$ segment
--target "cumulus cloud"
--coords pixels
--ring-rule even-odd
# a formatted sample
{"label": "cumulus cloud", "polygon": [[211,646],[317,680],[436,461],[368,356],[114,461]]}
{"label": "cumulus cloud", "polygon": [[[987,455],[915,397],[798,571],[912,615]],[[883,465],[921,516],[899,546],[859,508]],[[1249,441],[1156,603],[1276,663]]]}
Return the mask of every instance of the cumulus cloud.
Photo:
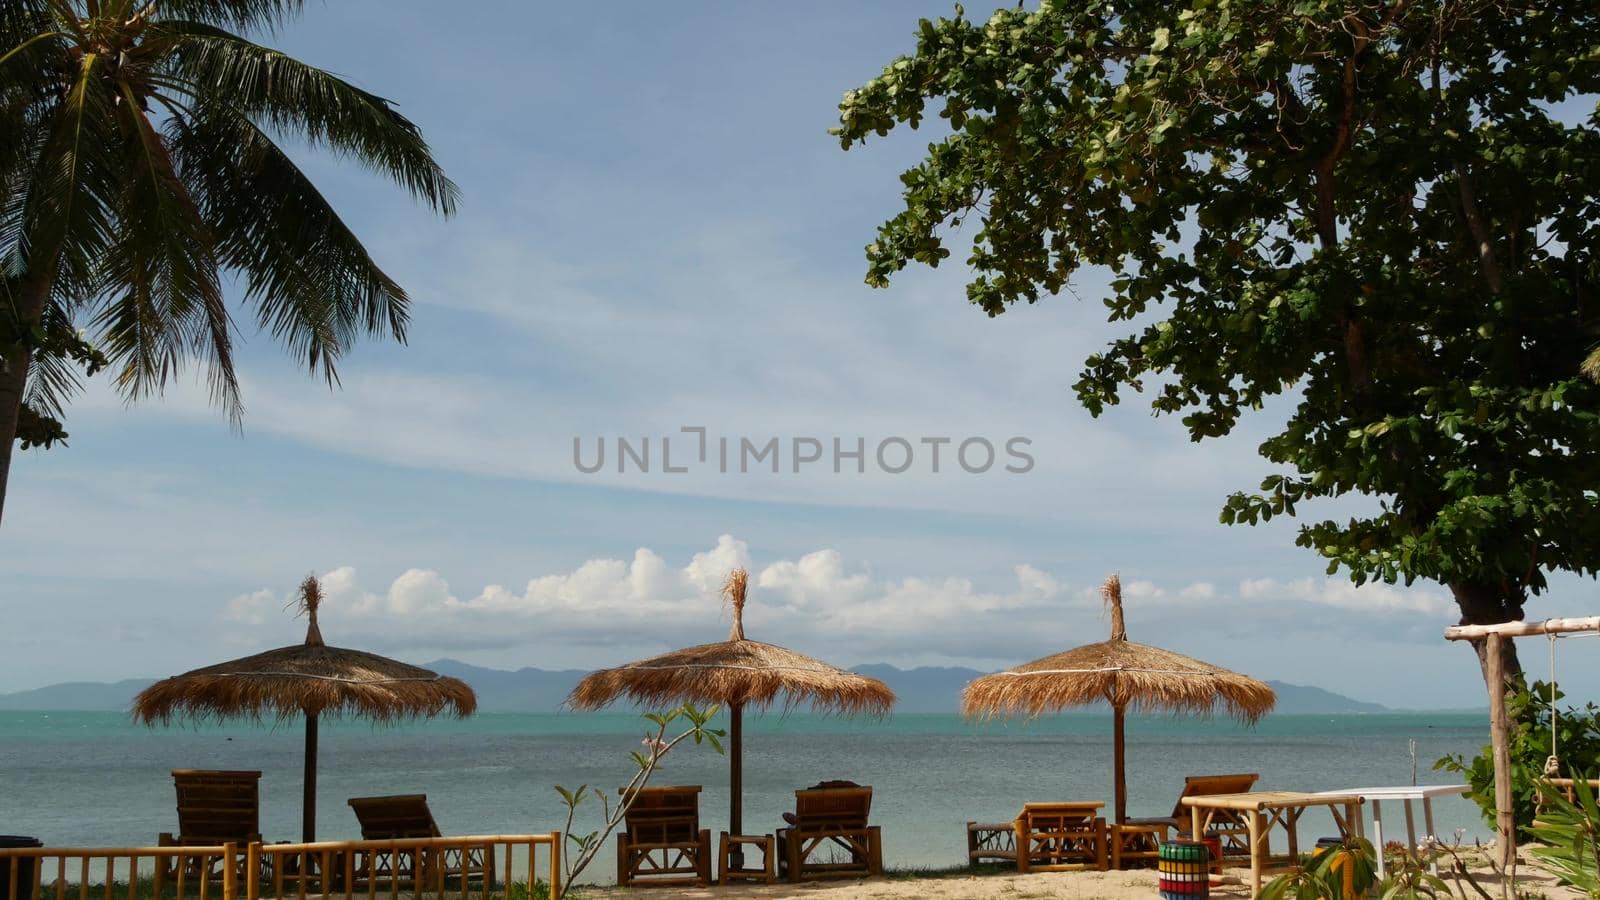
{"label": "cumulus cloud", "polygon": [[1452,608],[1453,602],[1445,591],[1416,588],[1402,588],[1381,583],[1370,583],[1358,586],[1346,579],[1321,579],[1305,578],[1287,581],[1264,578],[1246,580],[1240,583],[1239,597],[1247,601],[1284,601],[1313,604],[1347,610],[1377,613],[1415,613],[1431,615],[1444,614]]}
{"label": "cumulus cloud", "polygon": [[[972,664],[1029,658],[1103,637],[1106,627],[1097,582],[1074,581],[1023,562],[988,586],[964,577],[880,577],[868,566],[829,548],[757,565],[746,542],[727,535],[678,566],[648,548],[637,548],[630,559],[591,559],[566,572],[535,576],[518,588],[490,583],[471,595],[460,592],[439,572],[415,567],[402,572],[384,588],[370,588],[352,567],[335,568],[321,577],[327,600],[322,617],[329,641],[393,650],[466,651],[517,648],[578,650],[595,662],[617,662],[606,653],[621,647],[646,653],[721,638],[728,626],[728,613],[718,593],[728,570],[740,565],[752,569],[752,600],[745,614],[748,634],[843,662],[917,660]],[[1291,620],[1352,629],[1435,628],[1450,602],[1442,593],[1310,578],[1290,581],[1247,579],[1231,592],[1205,580],[1171,588],[1137,578],[1123,585],[1135,639],[1183,644],[1201,632],[1231,632]],[[224,623],[233,638],[292,640],[297,626],[282,613],[289,596],[262,589],[238,596],[225,607]]]}

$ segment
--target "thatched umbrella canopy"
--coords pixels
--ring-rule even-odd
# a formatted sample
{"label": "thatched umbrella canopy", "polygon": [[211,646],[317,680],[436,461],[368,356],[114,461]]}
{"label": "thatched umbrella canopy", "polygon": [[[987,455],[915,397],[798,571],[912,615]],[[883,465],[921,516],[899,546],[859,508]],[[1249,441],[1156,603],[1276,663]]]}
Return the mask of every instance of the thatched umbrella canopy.
{"label": "thatched umbrella canopy", "polygon": [[1120,579],[1113,574],[1101,589],[1111,617],[1111,639],[1039,659],[1011,670],[980,677],[969,684],[963,694],[963,713],[971,717],[1022,713],[1030,717],[1105,700],[1114,712],[1115,819],[1119,824],[1126,818],[1126,786],[1124,762],[1124,720],[1126,710],[1187,712],[1207,716],[1220,707],[1228,714],[1252,725],[1275,706],[1273,689],[1261,681],[1173,652],[1128,640],[1122,611]]}
{"label": "thatched umbrella canopy", "polygon": [[778,646],[746,639],[742,622],[748,578],[746,570],[735,569],[722,589],[733,610],[729,640],[682,649],[585,676],[565,701],[571,708],[591,710],[603,707],[625,696],[641,705],[673,705],[686,702],[727,706],[730,717],[730,833],[742,834],[742,713],[745,707],[767,708],[782,698],[785,708],[806,705],[834,713],[884,715],[896,700],[891,688],[875,678],[852,673]]}
{"label": "thatched umbrella canopy", "polygon": [[199,721],[238,718],[283,721],[305,716],[305,747],[303,840],[314,841],[318,721],[323,717],[357,716],[382,723],[449,713],[464,718],[476,710],[476,695],[465,682],[374,654],[324,645],[317,618],[322,595],[315,577],[308,577],[301,585],[300,609],[310,618],[305,642],[199,669],[156,682],[136,696],[132,710],[135,720],[150,725],[181,719]]}

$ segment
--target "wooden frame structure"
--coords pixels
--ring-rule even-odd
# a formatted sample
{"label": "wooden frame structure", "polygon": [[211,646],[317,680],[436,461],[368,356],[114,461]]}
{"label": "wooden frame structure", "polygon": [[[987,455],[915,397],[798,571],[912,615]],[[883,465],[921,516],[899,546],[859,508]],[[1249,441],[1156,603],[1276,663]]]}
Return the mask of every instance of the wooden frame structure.
{"label": "wooden frame structure", "polygon": [[1522,636],[1551,635],[1600,631],[1600,617],[1548,619],[1537,622],[1518,621],[1492,625],[1467,625],[1448,628],[1443,635],[1447,641],[1485,641],[1485,679],[1489,698],[1492,758],[1495,777],[1495,794],[1498,861],[1505,868],[1514,863],[1516,852],[1516,831],[1511,793],[1509,743],[1509,730],[1505,702],[1503,645],[1506,640]]}
{"label": "wooden frame structure", "polygon": [[1017,871],[1022,874],[1031,871],[1106,871],[1109,861],[1106,823],[1100,812],[1104,804],[1097,801],[1059,802],[1025,803],[1015,822]]}
{"label": "wooden frame structure", "polygon": [[[713,883],[713,862],[710,831],[699,826],[698,799],[702,786],[694,785],[638,788],[625,814],[625,826],[617,834],[617,884],[623,888],[637,884],[705,887]],[[626,795],[629,789],[621,788],[618,793]]]}
{"label": "wooden frame structure", "polygon": [[[811,880],[836,877],[857,878],[878,876],[883,874],[881,828],[869,824],[872,787],[802,788],[795,791],[796,806],[792,825],[776,832],[780,875],[795,883]],[[842,849],[849,859],[840,861],[827,861],[813,856],[825,847]]]}
{"label": "wooden frame structure", "polygon": [[[493,896],[510,895],[512,884],[522,888],[525,896],[533,896],[535,882],[547,882],[552,896],[559,894],[562,876],[560,831],[539,834],[470,836],[287,844],[269,844],[112,848],[0,847],[0,862],[4,862],[0,889],[18,900],[74,900],[78,898],[144,895],[147,889],[156,897],[167,895],[193,900],[405,900],[428,894],[435,900],[492,900]],[[357,861],[383,851],[424,855],[478,849],[498,859],[499,883],[448,888],[437,869],[430,883],[403,894],[395,884],[378,890],[375,872],[357,869]]]}
{"label": "wooden frame structure", "polygon": [[[66,900],[85,896],[94,876],[91,866],[104,866],[99,876],[107,886],[123,878],[129,885],[150,885],[155,898],[172,888],[176,897],[192,900],[237,900],[239,893],[239,873],[245,855],[236,844],[228,843],[217,846],[172,846],[125,848],[0,848],[0,861],[4,862],[5,881],[0,886],[3,897],[45,900]],[[104,896],[110,897],[113,892],[108,886]]]}
{"label": "wooden frame structure", "polygon": [[[1341,833],[1346,836],[1362,836],[1363,823],[1360,808],[1364,800],[1356,794],[1316,794],[1280,791],[1258,792],[1185,797],[1181,802],[1191,813],[1191,835],[1206,835],[1212,822],[1221,819],[1232,821],[1242,814],[1245,818],[1248,831],[1251,897],[1260,897],[1264,875],[1279,871],[1292,870],[1299,862],[1297,823],[1308,809],[1327,807]],[[1287,855],[1273,856],[1270,844],[1271,830],[1280,826],[1287,835]]]}

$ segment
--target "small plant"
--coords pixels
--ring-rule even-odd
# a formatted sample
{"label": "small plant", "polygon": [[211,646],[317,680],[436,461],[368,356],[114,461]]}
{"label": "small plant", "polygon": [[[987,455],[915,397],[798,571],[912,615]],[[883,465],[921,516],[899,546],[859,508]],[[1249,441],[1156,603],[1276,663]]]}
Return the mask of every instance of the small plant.
{"label": "small plant", "polygon": [[[1432,872],[1422,856],[1408,850],[1400,856],[1399,863],[1377,887],[1377,893],[1381,900],[1416,900],[1420,898],[1452,898],[1450,883]],[[1476,889],[1477,885],[1463,865],[1459,872]],[[1478,893],[1483,894],[1484,900],[1489,900],[1488,895],[1478,888]],[[1462,878],[1457,877],[1457,887],[1462,888]],[[1463,900],[1467,897],[1462,889]],[[1431,846],[1431,840],[1424,845]]]}
{"label": "small plant", "polygon": [[1540,784],[1540,790],[1544,803],[1532,828],[1534,838],[1546,846],[1530,848],[1529,853],[1544,862],[1562,882],[1583,892],[1590,898],[1600,898],[1600,844],[1596,841],[1600,830],[1600,810],[1593,791],[1586,779],[1576,778],[1573,785],[1574,799],[1569,800],[1562,790],[1547,782]]}
{"label": "small plant", "polygon": [[[628,810],[667,754],[686,739],[696,744],[707,743],[719,754],[723,752],[721,740],[725,731],[706,727],[718,710],[715,705],[701,712],[689,703],[667,712],[646,714],[644,718],[654,726],[654,733],[647,733],[642,743],[644,751],[631,751],[630,755],[638,770],[623,788],[614,807],[606,791],[585,784],[572,791],[558,785],[554,787],[568,810],[564,830],[575,851],[566,861],[563,882],[552,900],[563,900],[577,878],[593,860],[607,839],[622,822]],[[601,803],[603,822],[601,827],[582,835],[573,833],[573,824],[579,809],[589,797],[597,797]],[[682,732],[669,739],[666,732],[679,720],[687,723]]]}
{"label": "small plant", "polygon": [[1340,845],[1326,848],[1319,853],[1302,858],[1302,864],[1294,871],[1277,877],[1263,887],[1259,900],[1354,900],[1365,895],[1376,882],[1376,850],[1370,842],[1359,838],[1347,838]]}

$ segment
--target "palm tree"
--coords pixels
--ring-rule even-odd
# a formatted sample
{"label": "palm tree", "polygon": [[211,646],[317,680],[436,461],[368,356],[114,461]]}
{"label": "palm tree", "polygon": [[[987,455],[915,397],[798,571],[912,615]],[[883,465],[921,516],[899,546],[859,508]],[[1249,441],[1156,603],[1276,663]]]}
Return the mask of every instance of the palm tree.
{"label": "palm tree", "polygon": [[444,216],[453,213],[458,191],[433,158],[418,128],[381,98],[245,37],[270,30],[300,10],[301,0],[3,0],[0,4],[0,386],[0,512],[14,445],[48,444],[65,437],[59,416],[81,377],[106,368],[128,400],[159,392],[186,364],[197,361],[207,370],[213,400],[237,423],[242,412],[232,353],[233,322],[220,285],[223,273],[236,277],[246,309],[292,354],[334,386],[340,357],[361,334],[404,341],[409,309],[404,290],[380,268],[278,141],[294,140],[347,157],[388,177]]}

